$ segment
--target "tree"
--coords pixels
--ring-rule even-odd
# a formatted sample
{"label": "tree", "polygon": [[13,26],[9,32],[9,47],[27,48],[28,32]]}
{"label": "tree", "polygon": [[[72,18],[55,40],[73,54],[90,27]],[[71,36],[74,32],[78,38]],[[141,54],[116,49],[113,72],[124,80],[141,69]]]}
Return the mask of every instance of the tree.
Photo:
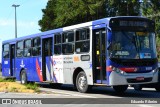
{"label": "tree", "polygon": [[160,1],[156,0],[144,0],[143,5],[143,15],[155,21],[155,27],[156,37],[157,51],[157,52],[160,57]]}
{"label": "tree", "polygon": [[43,15],[42,19],[40,21],[39,19],[39,24],[41,28],[41,29],[39,30],[44,31],[50,30],[56,28],[56,23],[55,25],[54,21],[56,17],[56,14],[54,10],[55,10],[56,6],[57,0],[49,0],[47,4],[46,9],[42,9]]}
{"label": "tree", "polygon": [[47,4],[46,9],[42,9],[43,15],[42,19],[38,22],[41,27],[40,31],[44,31],[48,30],[72,25],[94,20],[106,17],[114,16],[118,16],[135,15],[135,16],[139,14],[139,4],[138,0],[49,0]]}
{"label": "tree", "polygon": [[[57,15],[56,19],[55,20],[56,25],[57,23],[57,27],[66,26],[67,26],[80,23],[89,21],[94,20],[100,18],[102,18],[106,16],[105,12],[104,8],[105,10],[105,0],[58,0],[57,5],[56,11]],[[101,12],[100,10],[101,8]]]}
{"label": "tree", "polygon": [[140,13],[139,12],[140,5],[138,0],[108,0],[107,3],[107,16],[110,16],[108,17],[113,16],[136,16]]}
{"label": "tree", "polygon": [[41,29],[39,30],[44,31],[56,28],[67,26],[80,23],[89,21],[97,19],[106,17],[105,8],[106,0],[49,0],[47,4],[46,9],[42,9],[43,15],[42,19],[38,21],[41,28]]}
{"label": "tree", "polygon": [[158,37],[160,37],[160,19],[159,21],[160,17],[160,1],[156,0],[152,0],[148,1],[149,0],[144,0],[143,7],[143,15],[155,21],[156,25],[155,27],[157,28],[155,29],[157,34],[158,34]]}

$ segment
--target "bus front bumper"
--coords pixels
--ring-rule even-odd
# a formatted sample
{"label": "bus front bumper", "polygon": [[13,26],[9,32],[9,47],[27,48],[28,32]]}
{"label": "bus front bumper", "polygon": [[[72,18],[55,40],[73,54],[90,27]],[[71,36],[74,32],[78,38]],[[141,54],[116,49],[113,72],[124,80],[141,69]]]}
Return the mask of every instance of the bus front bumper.
{"label": "bus front bumper", "polygon": [[158,82],[158,69],[155,69],[148,73],[129,73],[123,72],[123,74],[121,73],[117,73],[116,71],[112,71],[110,74],[109,79],[109,84],[110,86],[117,85],[125,85],[140,84],[154,83]]}

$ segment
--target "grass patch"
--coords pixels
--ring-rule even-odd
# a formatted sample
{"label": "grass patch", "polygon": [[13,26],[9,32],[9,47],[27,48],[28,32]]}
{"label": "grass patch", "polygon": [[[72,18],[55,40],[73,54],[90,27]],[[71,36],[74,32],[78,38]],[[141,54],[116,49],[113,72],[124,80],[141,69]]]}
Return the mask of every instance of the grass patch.
{"label": "grass patch", "polygon": [[8,91],[13,92],[18,92],[18,89],[15,87],[10,87],[12,88]]}
{"label": "grass patch", "polygon": [[29,83],[24,85],[27,87],[25,88],[33,90],[36,92],[40,92],[39,87],[39,85],[35,83]]}
{"label": "grass patch", "polygon": [[32,93],[37,92],[35,93],[40,93],[39,85],[35,83],[30,83],[23,85],[15,82],[16,80],[15,79],[7,78],[1,78],[0,76],[0,92],[21,92],[28,93]]}
{"label": "grass patch", "polygon": [[15,82],[15,79],[11,78],[1,78],[0,76],[0,82]]}

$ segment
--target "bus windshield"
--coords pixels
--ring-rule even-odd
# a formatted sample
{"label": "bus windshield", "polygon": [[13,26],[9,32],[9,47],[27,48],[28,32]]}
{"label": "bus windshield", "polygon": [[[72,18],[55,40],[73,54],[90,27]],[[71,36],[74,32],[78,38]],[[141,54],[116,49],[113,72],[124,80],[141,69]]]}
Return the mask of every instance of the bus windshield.
{"label": "bus windshield", "polygon": [[114,58],[127,59],[143,59],[148,58],[148,59],[152,58],[156,58],[156,48],[155,33],[153,32],[141,32],[119,31],[114,31],[113,30],[112,35],[111,45],[109,49],[109,54],[110,58]]}

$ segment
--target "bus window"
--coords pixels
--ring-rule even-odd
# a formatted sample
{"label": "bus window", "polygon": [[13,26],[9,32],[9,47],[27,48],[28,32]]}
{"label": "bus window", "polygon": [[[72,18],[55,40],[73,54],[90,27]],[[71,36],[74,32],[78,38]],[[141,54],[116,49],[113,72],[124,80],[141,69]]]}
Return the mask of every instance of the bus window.
{"label": "bus window", "polygon": [[80,29],[82,30],[77,30],[76,33],[76,37],[75,50],[77,53],[88,52],[89,52],[90,43],[89,38],[89,29]]}
{"label": "bus window", "polygon": [[74,41],[74,32],[66,32],[68,33],[63,33],[62,37],[63,35],[63,43],[72,42]]}
{"label": "bus window", "polygon": [[45,56],[51,56],[53,53],[52,54],[53,50],[52,46],[53,48],[52,42],[53,44],[52,39],[53,38],[49,38],[45,39],[45,44],[44,42],[45,47],[44,51],[45,49]]}
{"label": "bus window", "polygon": [[65,54],[69,54],[73,53],[74,45],[73,43],[69,43],[65,44],[62,44],[63,49],[62,47],[62,53]]}
{"label": "bus window", "polygon": [[4,46],[3,44],[3,58],[9,58],[9,44],[5,44]]}
{"label": "bus window", "polygon": [[61,54],[61,34],[55,34],[54,39],[54,54]]}
{"label": "bus window", "polygon": [[33,56],[37,56],[41,55],[41,49],[40,44],[41,46],[40,38],[35,38],[34,37],[33,42],[32,54]]}
{"label": "bus window", "polygon": [[24,56],[27,57],[31,56],[31,40],[25,40],[24,43]]}
{"label": "bus window", "polygon": [[62,52],[64,54],[73,54],[74,50],[74,32],[66,32],[68,33],[63,33],[62,37],[63,36]]}
{"label": "bus window", "polygon": [[19,57],[23,57],[23,41],[19,41],[18,43],[17,41],[17,49],[16,56]]}

